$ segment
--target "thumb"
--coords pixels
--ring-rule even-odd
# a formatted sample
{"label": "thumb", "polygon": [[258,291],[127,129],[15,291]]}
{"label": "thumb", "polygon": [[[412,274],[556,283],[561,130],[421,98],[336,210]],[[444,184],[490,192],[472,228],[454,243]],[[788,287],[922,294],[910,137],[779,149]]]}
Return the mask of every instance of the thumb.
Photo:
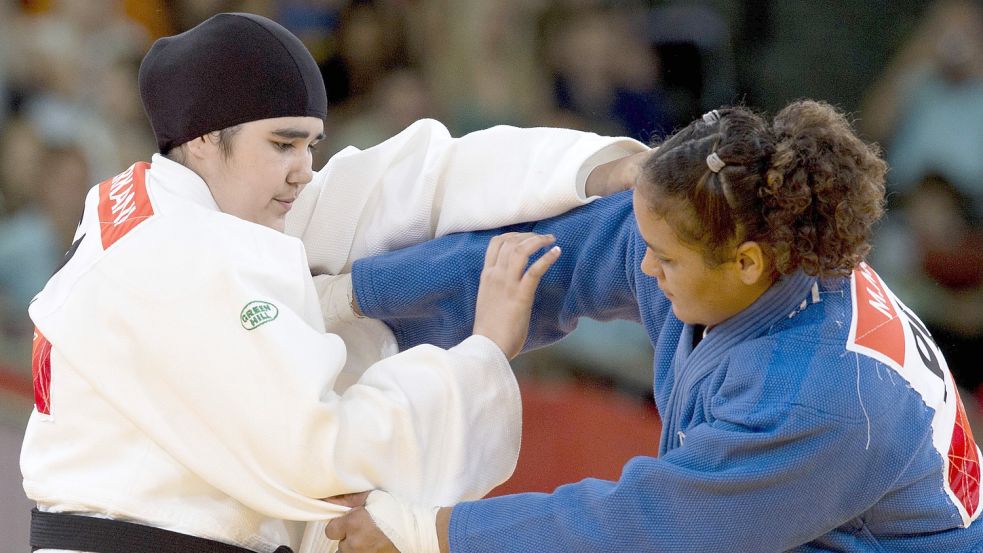
{"label": "thumb", "polygon": [[346,514],[346,515],[330,520],[326,526],[325,530],[325,534],[328,539],[339,541],[346,538],[348,530],[348,518],[351,514]]}

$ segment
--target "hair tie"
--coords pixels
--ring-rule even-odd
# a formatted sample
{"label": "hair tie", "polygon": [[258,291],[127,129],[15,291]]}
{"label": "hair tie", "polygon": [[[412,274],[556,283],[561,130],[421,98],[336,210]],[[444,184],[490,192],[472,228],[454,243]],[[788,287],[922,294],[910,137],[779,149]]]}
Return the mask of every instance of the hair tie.
{"label": "hair tie", "polygon": [[720,159],[715,151],[706,157],[706,163],[710,170],[715,173],[719,173],[720,170],[726,166],[726,163]]}
{"label": "hair tie", "polygon": [[720,115],[718,111],[714,109],[706,113],[702,117],[703,121],[707,124],[712,124],[720,120]]}

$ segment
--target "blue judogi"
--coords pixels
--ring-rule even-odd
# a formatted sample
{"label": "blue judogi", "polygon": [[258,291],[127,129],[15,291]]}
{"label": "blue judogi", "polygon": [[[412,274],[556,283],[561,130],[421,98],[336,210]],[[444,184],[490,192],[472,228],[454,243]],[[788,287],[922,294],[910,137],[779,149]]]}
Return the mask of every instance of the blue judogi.
{"label": "blue judogi", "polygon": [[864,552],[983,552],[983,525],[979,521],[979,451],[974,442],[945,362],[921,324],[865,264],[850,277],[820,281],[799,272],[782,278],[751,306],[694,341],[694,327],[678,321],[656,281],[639,270],[646,249],[633,217],[630,195],[625,192],[549,220],[492,231],[453,235],[391,254],[357,261],[352,272],[356,295],[364,313],[387,322],[403,349],[422,343],[450,346],[470,335],[479,276],[488,239],[505,230],[553,233],[564,253],[543,279],[534,306],[527,349],[545,346],[573,330],[579,317],[641,321],[654,345],[654,391],[663,426],[659,458],[637,457],[629,461],[617,483],[592,479],[560,487],[551,494],[527,493],[456,505],[451,518],[450,539],[452,552],[561,552],[577,551],[732,552],[835,551]]}

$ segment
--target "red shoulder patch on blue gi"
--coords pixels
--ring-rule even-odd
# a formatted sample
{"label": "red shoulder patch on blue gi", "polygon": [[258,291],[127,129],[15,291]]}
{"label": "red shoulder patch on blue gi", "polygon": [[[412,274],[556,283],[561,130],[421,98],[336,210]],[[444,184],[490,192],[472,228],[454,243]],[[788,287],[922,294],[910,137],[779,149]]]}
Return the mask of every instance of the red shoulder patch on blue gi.
{"label": "red shoulder patch on blue gi", "polygon": [[846,349],[873,358],[899,374],[934,412],[932,421],[933,445],[943,460],[942,475],[945,491],[960,512],[965,527],[978,518],[981,512],[980,489],[981,468],[980,463],[981,454],[968,423],[963,405],[945,360],[924,324],[896,297],[869,265],[861,263],[850,278],[853,308],[851,327]]}
{"label": "red shoulder patch on blue gi", "polygon": [[[980,502],[980,453],[965,413],[965,408],[956,390],[957,414],[948,455],[949,463],[948,480],[947,484],[955,496],[959,498],[968,513],[978,513]],[[964,517],[964,523],[968,525]]]}
{"label": "red shoulder patch on blue gi", "polygon": [[854,271],[853,288],[855,314],[851,338],[857,346],[864,348],[875,354],[879,354],[898,365],[903,366],[905,362],[905,343],[903,326],[895,308],[886,295],[886,288],[874,271],[867,264],[862,264]]}
{"label": "red shoulder patch on blue gi", "polygon": [[151,165],[146,162],[137,162],[121,174],[99,184],[99,198],[98,211],[103,248],[106,249],[152,215],[154,211],[146,189],[146,172]]}
{"label": "red shoulder patch on blue gi", "polygon": [[32,351],[32,373],[35,407],[41,413],[50,415],[50,382],[51,378],[50,369],[51,344],[36,327],[34,333]]}

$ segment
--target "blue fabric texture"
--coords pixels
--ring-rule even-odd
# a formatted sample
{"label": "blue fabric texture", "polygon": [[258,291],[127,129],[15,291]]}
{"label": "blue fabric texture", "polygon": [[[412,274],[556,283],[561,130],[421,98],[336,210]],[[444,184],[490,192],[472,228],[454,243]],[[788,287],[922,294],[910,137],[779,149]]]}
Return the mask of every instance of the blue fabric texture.
{"label": "blue fabric texture", "polygon": [[449,539],[452,552],[656,551],[661,552],[731,551],[742,552],[983,552],[983,523],[977,521],[964,529],[957,508],[943,490],[943,459],[933,447],[931,422],[934,412],[906,382],[874,359],[845,350],[852,314],[850,279],[820,281],[801,273],[784,277],[749,308],[713,329],[694,349],[693,328],[676,319],[655,280],[639,271],[646,247],[637,232],[629,193],[610,197],[549,220],[492,231],[454,235],[394,253],[355,262],[353,273],[355,292],[364,313],[387,322],[403,349],[425,342],[450,347],[471,334],[478,281],[488,240],[506,229],[554,234],[564,253],[543,279],[534,307],[527,349],[545,346],[572,331],[579,317],[640,320],[654,346],[654,396],[663,424],[659,458],[638,457],[627,463],[618,482],[589,479],[560,487],[551,494],[528,493],[463,503],[453,509]]}

